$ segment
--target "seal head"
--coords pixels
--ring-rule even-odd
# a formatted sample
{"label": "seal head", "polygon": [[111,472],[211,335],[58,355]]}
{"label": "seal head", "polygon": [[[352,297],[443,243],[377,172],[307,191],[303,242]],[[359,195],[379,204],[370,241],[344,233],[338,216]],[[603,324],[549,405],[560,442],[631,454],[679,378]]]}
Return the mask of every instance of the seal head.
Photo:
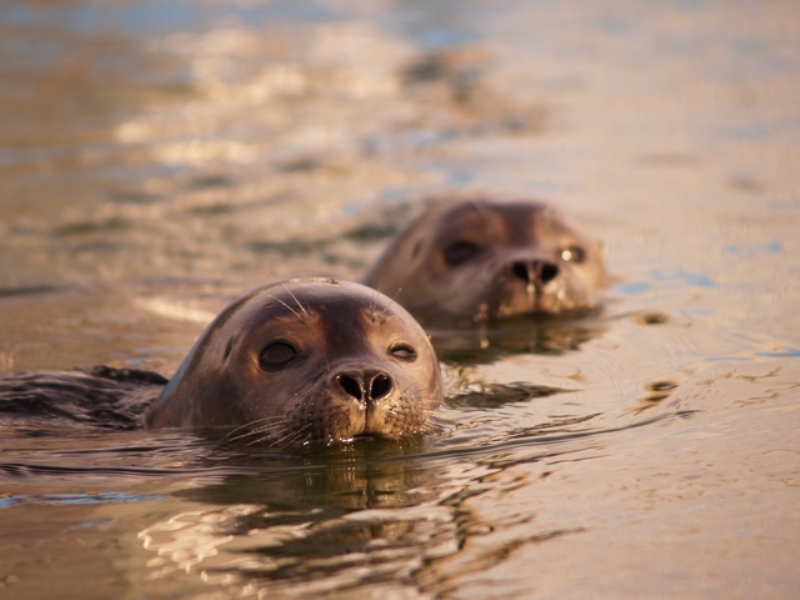
{"label": "seal head", "polygon": [[424,323],[444,317],[482,321],[530,315],[576,315],[598,306],[592,292],[606,285],[606,274],[598,242],[588,236],[554,207],[529,199],[472,198],[456,200],[437,205],[422,214],[401,230],[366,276],[363,282],[395,299]]}
{"label": "seal head", "polygon": [[227,307],[201,336],[177,373],[145,417],[148,428],[174,427],[224,430],[230,438],[254,443],[281,444],[332,443],[362,437],[395,438],[428,430],[428,417],[442,400],[441,375],[434,351],[422,328],[403,308],[384,295],[358,284],[324,279],[306,279],[274,283],[250,292]]}

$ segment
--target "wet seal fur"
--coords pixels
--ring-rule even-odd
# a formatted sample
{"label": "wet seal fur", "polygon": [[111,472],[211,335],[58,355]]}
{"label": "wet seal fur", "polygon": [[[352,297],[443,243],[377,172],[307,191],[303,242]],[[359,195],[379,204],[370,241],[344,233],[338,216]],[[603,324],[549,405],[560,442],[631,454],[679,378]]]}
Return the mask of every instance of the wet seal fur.
{"label": "wet seal fur", "polygon": [[532,199],[475,197],[456,199],[432,207],[413,220],[398,233],[361,282],[393,298],[424,323],[439,322],[442,318],[478,322],[522,316],[555,315],[578,316],[599,306],[592,292],[606,286],[607,278],[599,244],[554,207]]}
{"label": "wet seal fur", "polygon": [[269,444],[296,444],[345,441],[360,437],[396,438],[429,430],[429,415],[443,400],[440,370],[434,351],[422,328],[408,312],[389,298],[360,284],[324,279],[279,281],[256,289],[232,303],[209,325],[166,388],[145,415],[146,426],[152,429],[172,427],[223,430],[230,439]]}
{"label": "wet seal fur", "polygon": [[62,425],[74,430],[76,426],[109,430],[134,430],[142,428],[141,415],[162,391],[169,380],[156,372],[136,369],[120,369],[103,365],[64,371],[20,371],[0,374],[0,424],[4,426],[14,426],[17,431],[26,431],[39,436],[44,430]]}

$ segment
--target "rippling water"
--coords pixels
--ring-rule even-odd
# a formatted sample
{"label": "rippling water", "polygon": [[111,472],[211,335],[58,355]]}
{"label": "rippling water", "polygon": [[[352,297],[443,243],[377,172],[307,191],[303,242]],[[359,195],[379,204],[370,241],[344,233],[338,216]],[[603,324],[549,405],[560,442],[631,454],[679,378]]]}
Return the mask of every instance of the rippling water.
{"label": "rippling water", "polygon": [[800,5],[790,2],[608,0],[591,6],[576,2],[313,2],[40,2],[5,0],[0,12],[0,370],[57,369],[100,363],[147,368],[171,375],[209,319],[238,293],[275,278],[319,274],[358,279],[397,226],[432,198],[466,190],[493,190],[545,197],[575,215],[603,242],[614,280],[603,312],[579,321],[516,325],[483,335],[432,331],[450,389],[440,434],[422,440],[281,452],[218,446],[186,433],[99,432],[67,426],[5,426],[0,444],[0,584],[17,597],[284,597],[726,597],[794,597],[800,584],[796,566],[800,540],[800,258]]}

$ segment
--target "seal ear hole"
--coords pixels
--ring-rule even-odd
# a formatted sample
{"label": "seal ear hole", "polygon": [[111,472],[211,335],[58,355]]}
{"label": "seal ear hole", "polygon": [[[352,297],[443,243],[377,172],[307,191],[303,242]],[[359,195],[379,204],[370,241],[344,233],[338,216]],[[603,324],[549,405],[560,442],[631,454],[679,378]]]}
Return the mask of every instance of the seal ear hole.
{"label": "seal ear hole", "polygon": [[574,246],[569,246],[561,250],[560,256],[563,261],[578,264],[584,263],[586,259],[586,251],[581,247],[573,245]]}
{"label": "seal ear hole", "polygon": [[225,348],[224,352],[224,356],[223,360],[227,360],[231,353],[234,340],[233,336],[228,341]]}
{"label": "seal ear hole", "polygon": [[414,348],[410,345],[406,343],[400,343],[391,347],[389,351],[392,356],[401,360],[409,362],[413,362],[417,358],[417,354]]}
{"label": "seal ear hole", "polygon": [[259,363],[262,368],[268,370],[274,370],[282,368],[286,366],[296,358],[298,354],[298,350],[293,346],[286,342],[275,342],[267,346],[261,353],[259,357]]}
{"label": "seal ear hole", "polygon": [[467,261],[477,254],[480,250],[479,246],[472,242],[464,240],[459,240],[448,245],[443,252],[443,256],[446,263],[451,266],[457,266]]}

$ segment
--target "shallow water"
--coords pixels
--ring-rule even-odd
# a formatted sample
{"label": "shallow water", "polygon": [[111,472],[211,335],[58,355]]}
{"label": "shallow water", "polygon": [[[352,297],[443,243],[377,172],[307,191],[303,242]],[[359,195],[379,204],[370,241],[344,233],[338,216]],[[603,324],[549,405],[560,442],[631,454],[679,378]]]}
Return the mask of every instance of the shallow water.
{"label": "shallow water", "polygon": [[603,241],[614,280],[603,313],[570,323],[519,324],[484,336],[433,334],[450,388],[439,435],[420,440],[285,452],[221,447],[188,434],[5,427],[0,445],[0,585],[15,597],[289,597],[682,597],[796,597],[800,529],[800,258],[800,4],[688,1],[522,2],[359,3],[339,0],[297,6],[288,2],[7,2],[0,6],[0,344],[0,369],[60,369],[97,363],[148,368],[170,375],[213,314],[239,293],[274,278],[315,274],[358,279],[395,228],[431,198],[472,189],[539,195],[570,211]]}

